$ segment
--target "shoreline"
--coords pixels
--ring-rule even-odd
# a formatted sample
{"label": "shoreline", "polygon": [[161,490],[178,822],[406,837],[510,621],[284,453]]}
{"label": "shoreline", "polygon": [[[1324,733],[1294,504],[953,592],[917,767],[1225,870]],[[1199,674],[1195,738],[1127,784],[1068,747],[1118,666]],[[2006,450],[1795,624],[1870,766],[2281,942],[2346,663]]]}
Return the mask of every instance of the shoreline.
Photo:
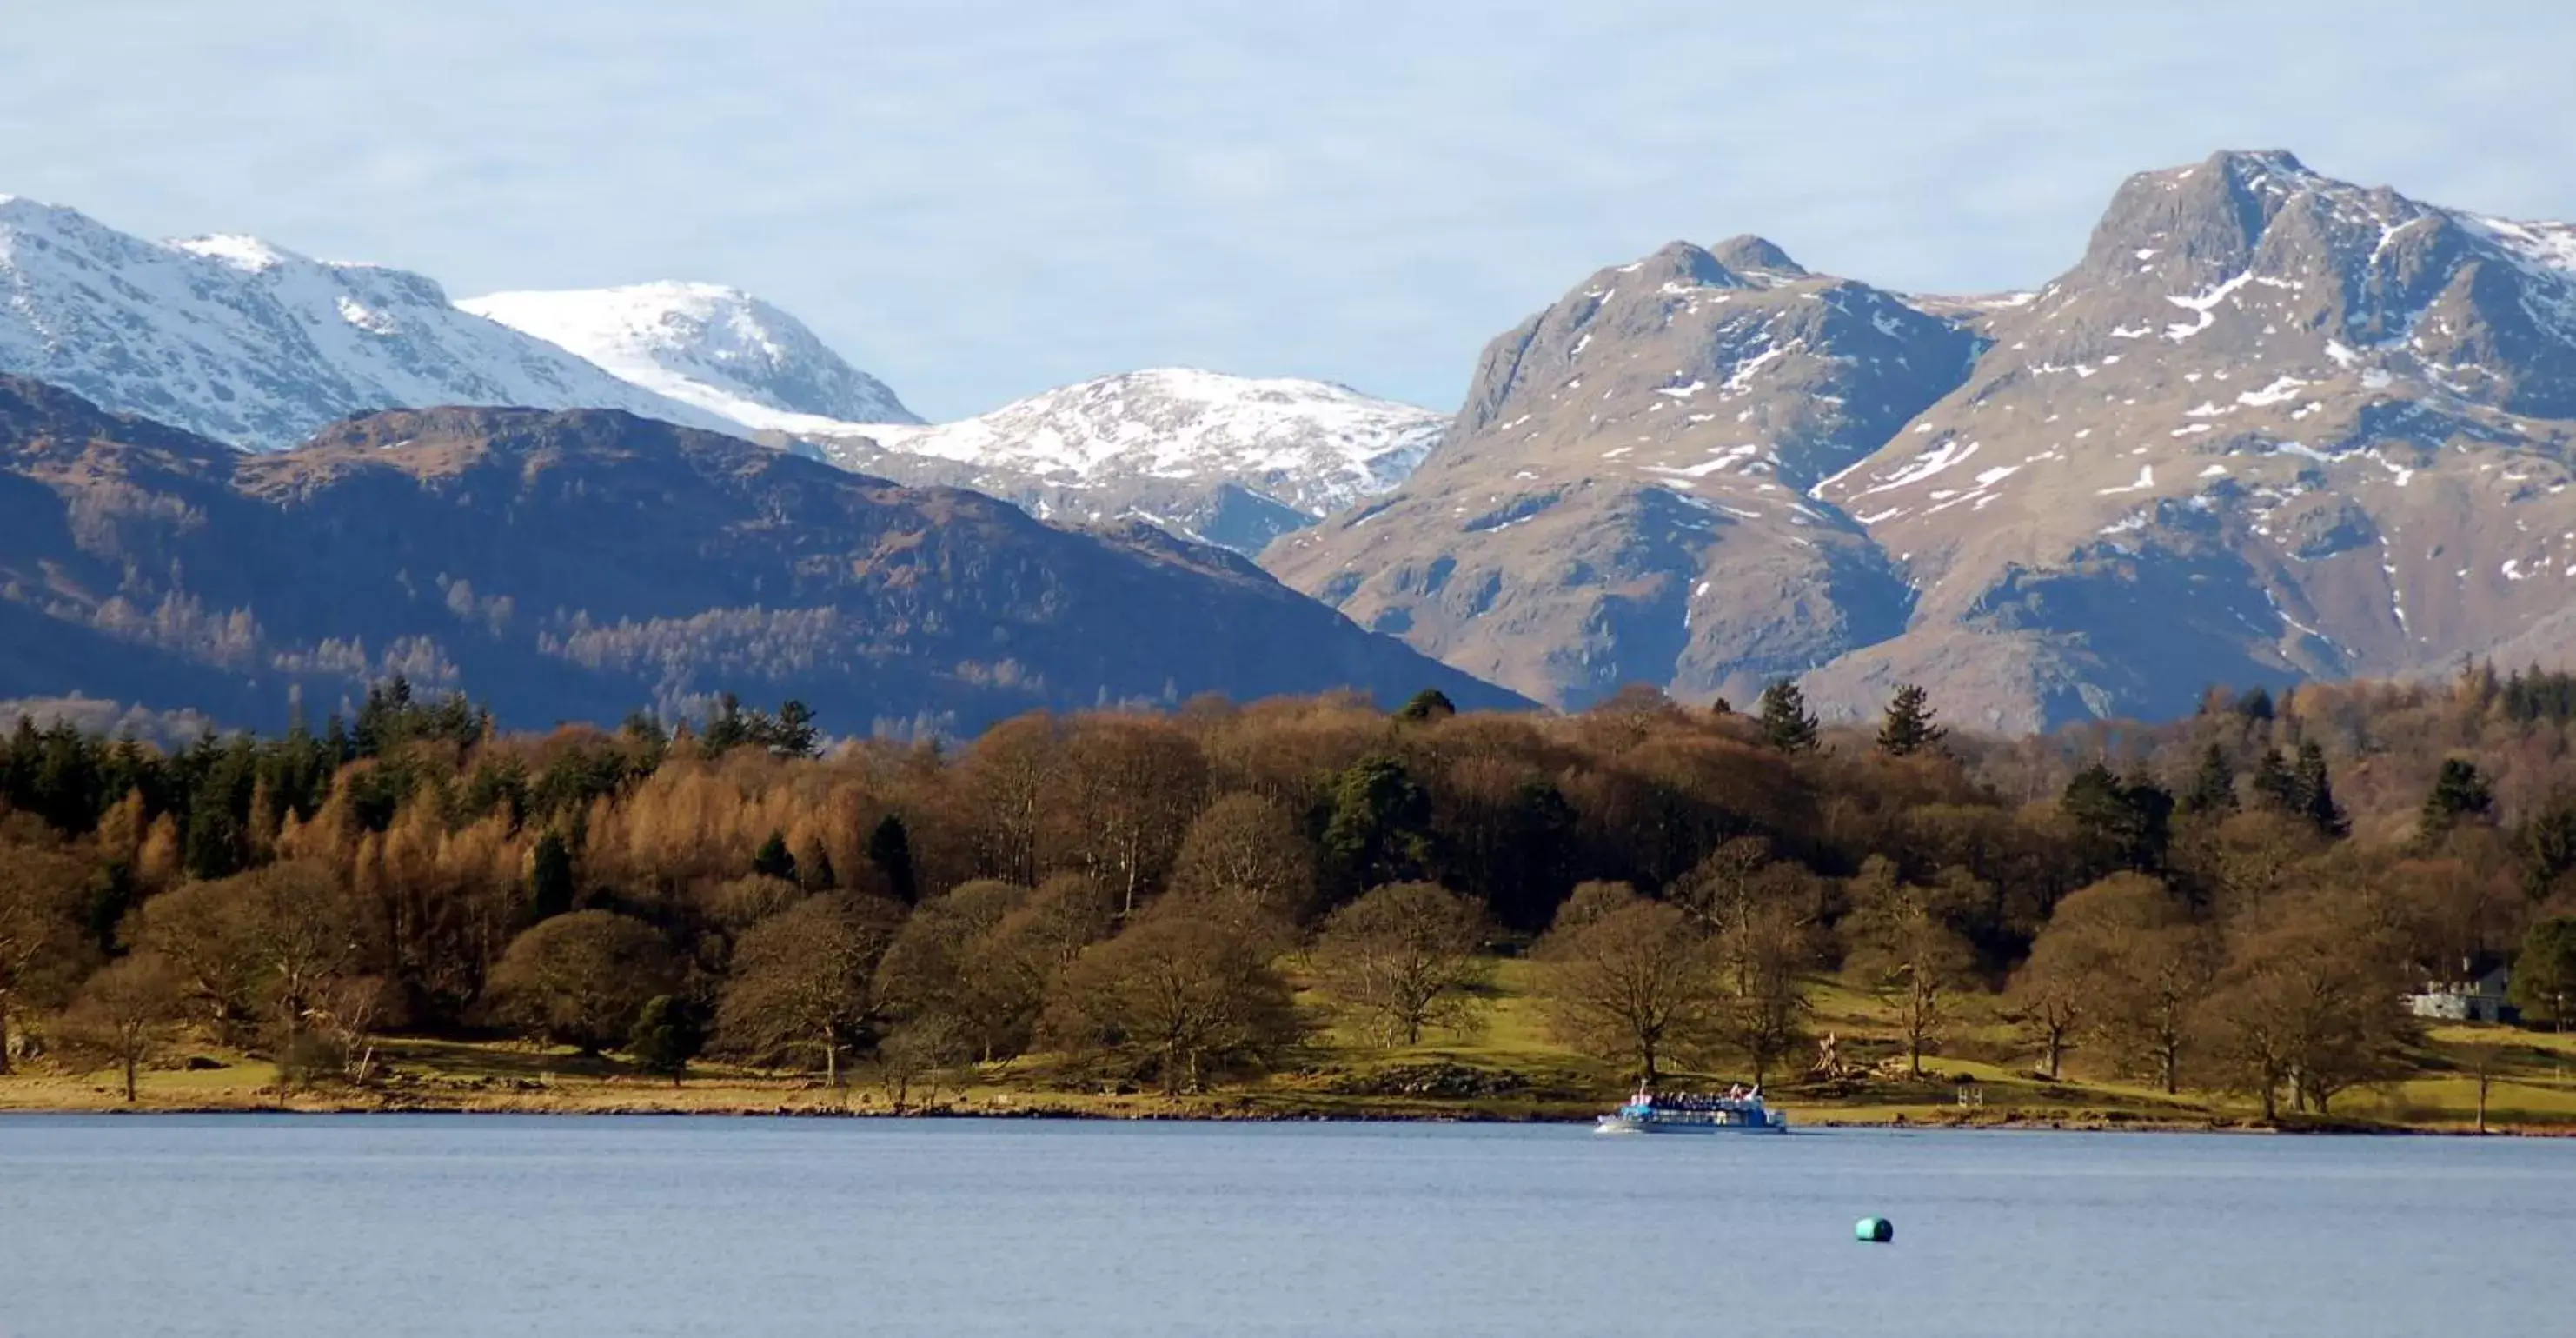
{"label": "shoreline", "polygon": [[[1018,1120],[1206,1124],[1409,1124],[1590,1126],[1593,1113],[1354,1106],[1335,1109],[1264,1109],[1243,1100],[1225,1104],[1138,1105],[949,1103],[900,1111],[864,1100],[856,1104],[726,1101],[692,1104],[644,1101],[391,1101],[321,1094],[303,1098],[191,1101],[0,1103],[0,1127],[14,1117],[324,1116],[329,1117],[412,1115],[821,1120]],[[2118,1113],[2066,1114],[2009,1111],[1956,1118],[1905,1110],[1801,1111],[1785,1106],[1792,1132],[1831,1130],[2206,1134],[2363,1137],[2576,1138],[2576,1127],[2493,1122],[2483,1131],[2469,1125],[2409,1124],[2338,1117],[2317,1117],[2273,1122],[2216,1114],[2201,1118],[2149,1118]]]}

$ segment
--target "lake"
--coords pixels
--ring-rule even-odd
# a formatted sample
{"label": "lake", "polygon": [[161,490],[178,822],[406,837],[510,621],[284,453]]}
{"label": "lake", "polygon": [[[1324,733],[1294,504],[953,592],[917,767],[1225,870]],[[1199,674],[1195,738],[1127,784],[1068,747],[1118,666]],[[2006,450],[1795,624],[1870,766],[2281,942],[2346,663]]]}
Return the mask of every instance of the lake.
{"label": "lake", "polygon": [[[2204,1338],[2569,1332],[2576,1233],[2576,1142],[1821,1130],[1782,1137],[1603,1138],[1565,1127],[354,1116],[0,1117],[0,1335],[531,1334],[1221,1335],[1909,1335]],[[1894,1244],[1856,1244],[1852,1222],[1871,1213],[1894,1219]]]}

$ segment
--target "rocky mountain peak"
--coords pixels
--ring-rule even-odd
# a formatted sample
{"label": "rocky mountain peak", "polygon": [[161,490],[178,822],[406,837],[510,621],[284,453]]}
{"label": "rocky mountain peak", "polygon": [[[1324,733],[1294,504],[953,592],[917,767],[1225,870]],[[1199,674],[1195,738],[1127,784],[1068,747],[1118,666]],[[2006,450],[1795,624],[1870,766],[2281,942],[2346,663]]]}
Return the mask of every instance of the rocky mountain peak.
{"label": "rocky mountain peak", "polygon": [[782,309],[738,289],[707,283],[663,281],[604,289],[499,293],[459,302],[460,308],[563,348],[644,389],[756,429],[790,432],[828,429],[843,423],[921,423],[884,383],[851,365],[802,323]]}
{"label": "rocky mountain peak", "polygon": [[1798,264],[1781,248],[1767,239],[1751,234],[1740,234],[1709,247],[1709,254],[1729,271],[1754,279],[1766,286],[1808,277],[1810,272]]}
{"label": "rocky mountain peak", "polygon": [[333,419],[382,408],[432,403],[621,408],[699,427],[728,428],[725,420],[634,386],[561,349],[452,308],[439,284],[421,275],[379,266],[315,260],[254,238],[226,233],[158,243],[126,234],[70,209],[12,197],[0,203],[0,369],[61,385],[110,410],[141,414],[239,447],[281,450]]}

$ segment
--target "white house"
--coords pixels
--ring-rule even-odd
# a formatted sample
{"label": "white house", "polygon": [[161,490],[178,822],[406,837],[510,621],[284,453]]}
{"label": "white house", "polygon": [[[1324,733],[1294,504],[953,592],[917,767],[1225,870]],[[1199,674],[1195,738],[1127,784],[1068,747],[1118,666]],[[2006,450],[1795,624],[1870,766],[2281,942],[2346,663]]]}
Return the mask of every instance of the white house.
{"label": "white house", "polygon": [[2419,992],[2407,996],[2408,1006],[2415,1016],[2429,1019],[2493,1023],[2502,1021],[2511,1006],[2507,999],[2510,976],[2507,968],[2498,966],[2473,979],[2429,983]]}

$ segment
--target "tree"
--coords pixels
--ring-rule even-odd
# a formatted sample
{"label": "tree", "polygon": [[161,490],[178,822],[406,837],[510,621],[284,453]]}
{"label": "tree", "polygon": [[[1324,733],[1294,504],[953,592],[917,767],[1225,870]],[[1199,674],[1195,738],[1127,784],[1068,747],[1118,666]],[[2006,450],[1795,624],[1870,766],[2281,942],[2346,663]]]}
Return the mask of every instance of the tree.
{"label": "tree", "polygon": [[1301,920],[1311,909],[1315,895],[1316,872],[1311,843],[1285,808],[1265,796],[1237,791],[1218,798],[1191,823],[1179,847],[1170,880],[1172,894],[1180,897],[1235,899],[1285,923]]}
{"label": "tree", "polygon": [[1772,1064],[1791,1054],[1804,1036],[1803,1021],[1809,1007],[1801,977],[1814,956],[1808,922],[1791,898],[1775,895],[1751,901],[1720,929],[1716,944],[1731,993],[1719,1026],[1726,1041],[1746,1056],[1756,1087],[1764,1081]]}
{"label": "tree", "polygon": [[1887,707],[1877,738],[1877,747],[1882,753],[1899,757],[1910,756],[1935,747],[1948,733],[1946,728],[1934,723],[1935,711],[1928,705],[1928,692],[1917,684],[1903,684],[1896,689]]}
{"label": "tree", "polygon": [[2538,921],[2527,931],[2515,960],[2509,989],[2511,998],[2527,1020],[2550,1022],[2553,1030],[2564,1031],[2571,1020],[2576,1020],[2576,918],[2561,917]]}
{"label": "tree", "polygon": [[1889,871],[1873,877],[1866,869],[1860,881],[1863,900],[1853,917],[1854,962],[1867,974],[1875,991],[1894,1006],[1905,1043],[1911,1076],[1923,1078],[1922,1055],[1936,1046],[1946,1028],[1945,1004],[1951,992],[1967,980],[1975,963],[1971,947],[1949,922],[1935,890],[1903,882]]}
{"label": "tree", "polygon": [[490,977],[493,1017],[593,1055],[628,1039],[639,1011],[653,997],[673,991],[679,978],[667,944],[650,924],[606,910],[584,910],[546,920],[513,939]]}
{"label": "tree", "polygon": [[2150,1076],[2169,1094],[2179,1090],[2181,1063],[2215,968],[2212,939],[2160,880],[2135,873],[2119,873],[2072,893],[2060,903],[2032,953],[2045,972],[2075,976],[2089,1000],[2081,1034],[2095,1038],[2125,1069]]}
{"label": "tree", "polygon": [[1730,999],[1723,962],[1715,946],[1677,907],[1640,898],[1624,884],[1593,884],[1578,888],[1536,950],[1539,996],[1560,1038],[1598,1058],[1627,1061],[1642,1083],[1653,1085],[1673,1062],[1686,1062],[1723,1042]]}
{"label": "tree", "polygon": [[1430,796],[1398,760],[1381,755],[1361,759],[1342,772],[1333,787],[1323,839],[1324,851],[1347,886],[1358,888],[1419,877],[1429,863],[1431,806]]}
{"label": "tree", "polygon": [[1057,817],[1070,820],[1072,834],[1063,842],[1088,873],[1119,892],[1123,914],[1133,915],[1140,900],[1159,888],[1204,792],[1208,766],[1194,739],[1163,721],[1124,715],[1083,717],[1065,738],[1063,787],[1070,793]]}
{"label": "tree", "polygon": [[2491,785],[2473,762],[2457,758],[2444,759],[2421,809],[2420,828],[2426,836],[2439,836],[2463,820],[2486,821],[2494,817],[2495,801]]}
{"label": "tree", "polygon": [[1398,719],[1417,723],[1447,719],[1458,714],[1455,705],[1445,693],[1435,688],[1427,688],[1415,694],[1396,714]]}
{"label": "tree", "polygon": [[1758,717],[1763,739],[1773,748],[1790,753],[1812,752],[1819,746],[1818,720],[1807,711],[1802,691],[1792,679],[1783,677],[1773,680],[1763,691],[1759,700]]}
{"label": "tree", "polygon": [[[1025,976],[995,935],[1032,895],[1028,889],[987,879],[966,883],[924,903],[901,925],[875,971],[873,986],[879,1010],[899,1027],[938,1021],[944,1029],[937,1034],[971,1047],[968,1053],[988,1059],[1017,1052],[1025,1042],[1035,1000],[1025,988]],[[915,1038],[924,1041],[933,1033],[923,1030]]]}
{"label": "tree", "polygon": [[2525,895],[2536,901],[2546,897],[2563,876],[2576,869],[2576,795],[2563,791],[2552,794],[2538,810],[2529,815],[2514,834],[2513,845],[2521,866],[2521,879]]}
{"label": "tree", "polygon": [[887,813],[872,830],[867,845],[867,858],[884,878],[889,889],[896,899],[906,904],[917,902],[919,897],[908,829],[899,814]]}
{"label": "tree", "polygon": [[0,845],[0,1074],[11,1071],[10,1043],[12,1018],[28,996],[71,983],[60,978],[73,959],[83,953],[84,940],[78,916],[90,872],[85,863],[68,852],[41,845]]}
{"label": "tree", "polygon": [[1324,923],[1314,954],[1318,971],[1331,992],[1371,1016],[1373,1029],[1387,1044],[1417,1045],[1428,1026],[1455,1031],[1468,1030],[1474,1021],[1471,993],[1491,975],[1490,964],[1479,954],[1489,927],[1483,907],[1474,900],[1431,883],[1414,882],[1380,886],[1334,912]]}
{"label": "tree", "polygon": [[331,869],[311,861],[288,861],[228,878],[188,885],[145,903],[138,940],[143,948],[158,954],[219,1029],[247,1035],[260,1020],[269,1025],[284,1079],[302,1060],[295,1052],[309,1020],[324,1009],[334,987],[361,972],[381,934],[369,908],[354,898]]}
{"label": "tree", "polygon": [[2258,802],[2271,811],[2295,815],[2303,811],[2299,780],[2278,748],[2267,748],[2258,759],[2251,786]]}
{"label": "tree", "polygon": [[2305,741],[2299,746],[2294,777],[2293,795],[2296,811],[2323,835],[2338,838],[2349,834],[2349,821],[2333,792],[2329,771],[2320,746],[2312,741]]}
{"label": "tree", "polygon": [[797,882],[797,862],[788,847],[783,833],[773,829],[755,853],[752,870],[755,874],[792,883]]}
{"label": "tree", "polygon": [[2097,762],[2077,773],[2068,783],[2059,800],[2060,811],[2077,826],[2087,867],[2099,871],[2123,868],[2150,872],[2162,866],[2170,843],[2170,816],[2174,805],[2170,794],[2148,781],[2122,779]]}
{"label": "tree", "polygon": [[164,961],[149,955],[132,955],[110,963],[84,984],[66,1021],[74,1042],[101,1055],[122,1070],[124,1099],[129,1105],[138,1099],[137,1071],[160,1051],[181,1011],[177,982]]}
{"label": "tree", "polygon": [[765,741],[774,754],[791,758],[809,758],[817,755],[819,734],[814,711],[800,700],[790,699],[782,704]]}
{"label": "tree", "polygon": [[528,921],[533,923],[568,913],[572,908],[576,893],[576,878],[570,849],[560,833],[548,831],[539,838],[530,856]]}
{"label": "tree", "polygon": [[667,994],[653,996],[639,1009],[626,1046],[640,1071],[670,1078],[674,1089],[681,1086],[690,1060],[697,1054],[703,1041],[683,1002]]}
{"label": "tree", "polygon": [[2238,808],[2235,771],[2226,754],[2216,742],[2205,746],[2192,778],[2179,800],[2180,811],[2189,815],[2203,817],[2219,817],[2234,813]]}
{"label": "tree", "polygon": [[2098,973],[2102,970],[2103,941],[2078,929],[2086,919],[2081,909],[2069,917],[2062,902],[2057,916],[2035,941],[2029,956],[2007,985],[2007,1015],[2040,1046],[2044,1074],[2051,1080],[2060,1079],[2064,1052],[2078,1029],[2090,1020],[2090,1007]]}
{"label": "tree", "polygon": [[2356,1085],[2400,1075],[2404,1047],[2416,1040],[2416,1028],[2401,999],[2407,984],[2390,929],[2348,900],[2315,894],[2281,906],[2238,934],[2218,987],[2207,1003],[2215,1049],[2232,1087],[2259,1096],[2266,1120],[2278,1117],[2278,1094],[2286,1085],[2297,1107],[2325,1113],[2335,1095]]}
{"label": "tree", "polygon": [[842,1055],[867,1045],[874,1013],[871,981],[902,920],[901,907],[882,898],[837,894],[807,898],[750,928],[742,936],[717,1010],[715,1035],[725,1048],[757,1060],[806,1051],[820,1062],[833,1089],[840,1088]]}
{"label": "tree", "polygon": [[1154,1073],[1166,1095],[1197,1089],[1210,1072],[1240,1064],[1268,1062],[1302,1034],[1287,983],[1269,964],[1258,940],[1226,925],[1165,911],[1146,913],[1116,937],[1086,949],[1061,973],[1049,1001],[1043,1032],[1070,1052],[1127,1061]]}

